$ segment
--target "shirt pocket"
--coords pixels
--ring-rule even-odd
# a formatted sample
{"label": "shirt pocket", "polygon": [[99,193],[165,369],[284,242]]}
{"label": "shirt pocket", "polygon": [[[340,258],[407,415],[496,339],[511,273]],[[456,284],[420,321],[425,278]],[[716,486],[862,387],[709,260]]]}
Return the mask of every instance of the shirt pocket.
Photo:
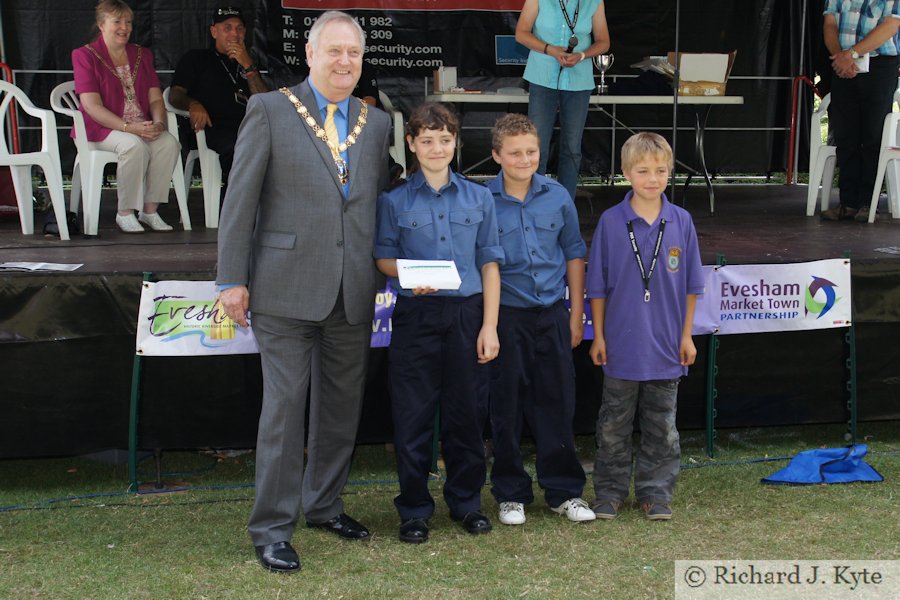
{"label": "shirt pocket", "polygon": [[534,221],[537,237],[542,249],[547,253],[553,247],[558,245],[558,240],[564,221],[562,214],[559,212],[547,214],[536,215]]}
{"label": "shirt pocket", "polygon": [[477,236],[479,228],[484,219],[484,212],[480,209],[467,209],[451,211],[449,216],[453,243],[454,254],[464,256],[472,256],[475,252],[477,241]]}
{"label": "shirt pocket", "polygon": [[401,252],[405,258],[418,259],[428,259],[434,255],[435,249],[433,217],[430,211],[408,211],[397,215],[397,224],[399,228]]}
{"label": "shirt pocket", "polygon": [[505,255],[505,267],[511,267],[515,264],[522,263],[525,259],[524,250],[520,224],[515,221],[510,223],[501,223],[498,231],[500,243]]}

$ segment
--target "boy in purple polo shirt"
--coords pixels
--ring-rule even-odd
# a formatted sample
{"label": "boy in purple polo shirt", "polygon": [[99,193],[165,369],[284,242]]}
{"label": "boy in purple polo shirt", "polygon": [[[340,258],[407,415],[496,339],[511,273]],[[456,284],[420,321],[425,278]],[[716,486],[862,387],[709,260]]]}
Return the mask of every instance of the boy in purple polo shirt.
{"label": "boy in purple polo shirt", "polygon": [[[499,505],[499,522],[510,526],[525,523],[524,505],[533,501],[532,479],[524,469],[520,446],[523,423],[527,423],[535,442],[537,479],[550,509],[574,522],[594,521],[595,515],[581,497],[586,478],[575,449],[573,427],[575,404],[575,380],[572,350],[583,339],[584,256],[587,250],[580,233],[577,211],[569,193],[561,185],[536,172],[540,159],[540,145],[535,125],[523,114],[506,114],[493,127],[493,158],[503,169],[487,186],[493,195],[505,262],[500,268],[501,288],[498,332],[502,351],[492,366],[490,409],[493,439],[494,461],[491,473],[492,492]],[[571,313],[564,304],[566,279],[570,289]]]}
{"label": "boy in purple polo shirt", "polygon": [[586,284],[593,316],[594,338],[590,351],[592,361],[604,369],[603,395],[596,428],[597,450],[593,478],[596,500],[593,509],[599,519],[614,519],[628,496],[632,471],[632,434],[636,409],[642,435],[634,466],[635,496],[649,520],[669,520],[673,514],[670,507],[680,462],[679,436],[675,424],[678,381],[696,359],[696,350],[691,335],[696,298],[705,289],[695,228],[688,212],[668,202],[664,192],[673,162],[672,148],[659,134],[639,133],[627,140],[622,149],[622,171],[633,187],[623,201],[602,214],[592,240]]}

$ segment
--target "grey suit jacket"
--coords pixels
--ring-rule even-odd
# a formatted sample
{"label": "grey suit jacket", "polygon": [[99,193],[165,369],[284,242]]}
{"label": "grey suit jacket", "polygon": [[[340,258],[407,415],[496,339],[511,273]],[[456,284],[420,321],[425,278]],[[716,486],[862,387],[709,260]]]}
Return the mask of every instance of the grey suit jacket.
{"label": "grey suit jacket", "polygon": [[[348,321],[357,325],[373,318],[376,271],[373,258],[376,195],[387,184],[390,120],[384,112],[370,107],[366,124],[356,143],[348,149],[350,184],[348,196],[345,201],[330,150],[301,119],[287,97],[278,90],[252,96],[238,133],[234,161],[223,206],[218,237],[217,284],[249,284],[251,312],[318,322],[328,316],[341,289]],[[307,81],[291,89],[321,126],[320,112]],[[359,101],[350,98],[349,127],[354,127],[361,109]]]}

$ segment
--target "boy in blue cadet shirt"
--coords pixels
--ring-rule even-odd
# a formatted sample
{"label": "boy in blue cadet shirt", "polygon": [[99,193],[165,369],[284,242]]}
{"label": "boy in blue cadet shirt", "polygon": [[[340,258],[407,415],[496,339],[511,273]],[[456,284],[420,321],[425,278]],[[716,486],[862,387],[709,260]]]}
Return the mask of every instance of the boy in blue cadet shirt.
{"label": "boy in blue cadet shirt", "polygon": [[[481,510],[481,492],[486,476],[483,434],[487,416],[489,364],[500,353],[497,325],[500,290],[499,266],[503,261],[503,251],[499,244],[493,198],[486,188],[451,171],[459,127],[458,119],[445,105],[429,102],[414,110],[408,122],[406,140],[417,164],[405,183],[379,195],[374,256],[378,268],[400,292],[392,316],[392,334],[389,350],[389,380],[400,491],[394,502],[401,519],[399,539],[407,543],[424,543],[429,537],[428,521],[436,506],[427,486],[432,458],[432,436],[435,414],[440,409],[440,436],[447,477],[442,490],[452,518],[471,534],[486,533],[493,527]],[[397,259],[453,260],[462,282],[458,290],[429,288],[399,289]]]}
{"label": "boy in blue cadet shirt", "polygon": [[[491,472],[492,492],[500,507],[499,519],[502,524],[519,525],[526,521],[524,505],[533,502],[532,479],[524,468],[520,446],[523,422],[527,423],[535,442],[537,478],[549,508],[575,522],[594,521],[595,515],[581,497],[586,479],[575,450],[573,427],[575,404],[575,378],[572,351],[583,339],[584,257],[587,248],[581,236],[577,212],[570,195],[563,186],[536,172],[540,161],[540,144],[535,125],[525,115],[509,114],[498,120],[493,129],[493,158],[503,169],[487,186],[493,194],[505,264],[501,267],[501,301],[498,331],[503,352],[492,365],[490,411],[493,439],[494,461]],[[563,300],[568,279],[572,309],[569,313]]]}
{"label": "boy in blue cadet shirt", "polygon": [[[688,212],[668,202],[664,192],[673,163],[672,149],[659,134],[639,133],[627,140],[622,149],[622,170],[632,187],[622,202],[602,214],[591,243],[586,286],[593,316],[594,338],[590,351],[591,360],[604,370],[603,395],[596,428],[597,450],[593,478],[596,499],[593,510],[600,519],[614,519],[628,495],[633,469],[636,499],[649,520],[670,520],[671,503],[680,463],[679,435],[675,424],[678,381],[696,359],[696,350],[691,336],[696,297],[705,291],[695,227]],[[636,410],[641,432],[640,447],[632,470],[632,435]]]}

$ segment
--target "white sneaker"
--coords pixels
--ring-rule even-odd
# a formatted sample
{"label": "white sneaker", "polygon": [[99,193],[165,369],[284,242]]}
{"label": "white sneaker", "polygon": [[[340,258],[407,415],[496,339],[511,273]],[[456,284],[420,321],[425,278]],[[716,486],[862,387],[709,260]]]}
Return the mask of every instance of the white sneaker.
{"label": "white sneaker", "polygon": [[524,507],[523,503],[515,502],[501,502],[499,512],[499,520],[502,524],[509,525],[520,525],[525,523],[526,519]]}
{"label": "white sneaker", "polygon": [[164,231],[162,232],[172,231],[173,227],[169,225],[156,213],[148,214],[142,211],[141,210],[138,220],[148,226],[154,231]]}
{"label": "white sneaker", "polygon": [[116,224],[123,233],[143,233],[144,229],[140,224],[133,213],[125,216],[116,214]]}
{"label": "white sneaker", "polygon": [[579,522],[593,521],[596,517],[595,513],[591,510],[586,502],[580,498],[573,498],[564,502],[556,508],[551,507],[551,510],[559,514],[565,514],[570,521]]}

